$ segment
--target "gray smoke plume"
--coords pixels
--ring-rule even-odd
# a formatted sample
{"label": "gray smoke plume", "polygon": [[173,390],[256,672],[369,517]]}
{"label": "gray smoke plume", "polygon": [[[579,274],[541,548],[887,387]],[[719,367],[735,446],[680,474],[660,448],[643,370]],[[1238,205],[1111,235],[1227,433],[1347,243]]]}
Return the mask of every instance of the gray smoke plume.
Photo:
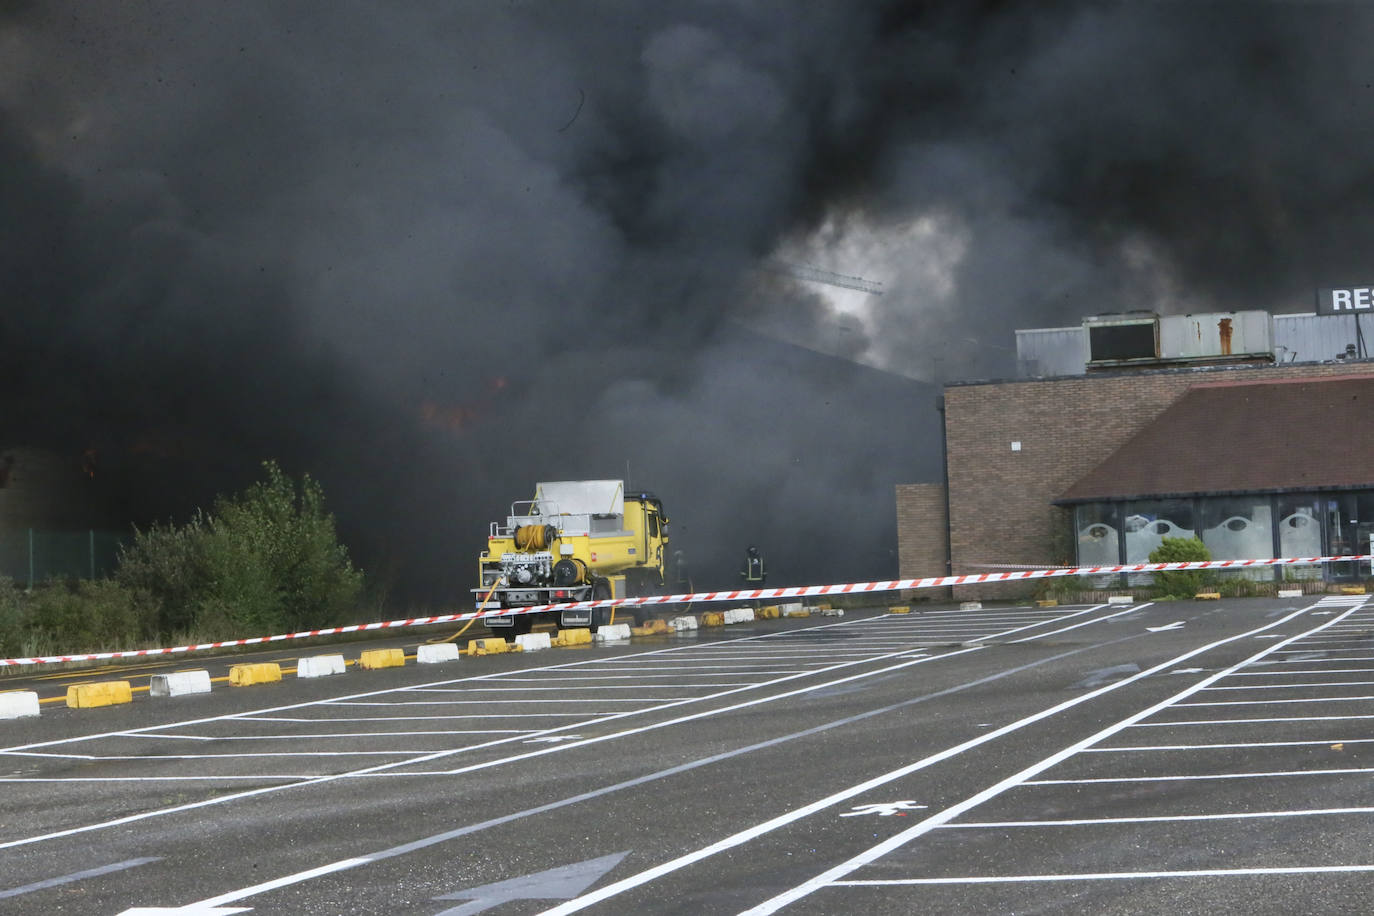
{"label": "gray smoke plume", "polygon": [[[358,555],[410,597],[454,605],[464,599],[488,524],[542,479],[625,476],[663,497],[699,587],[730,584],[746,544],[759,543],[779,584],[895,576],[892,484],[940,477],[934,380],[1011,374],[1014,328],[1076,323],[1083,314],[1129,308],[1306,310],[1314,285],[1360,278],[1374,223],[1368,213],[1374,71],[1364,47],[1374,13],[1358,3],[675,2],[537,2],[494,4],[272,3],[9,4],[0,15],[0,323],[8,349],[1,378],[6,442],[97,452],[103,473],[119,482],[110,516],[127,521],[179,513],[251,478],[263,458],[320,476]],[[884,294],[841,303],[835,291],[763,269],[781,258],[881,280]]]}

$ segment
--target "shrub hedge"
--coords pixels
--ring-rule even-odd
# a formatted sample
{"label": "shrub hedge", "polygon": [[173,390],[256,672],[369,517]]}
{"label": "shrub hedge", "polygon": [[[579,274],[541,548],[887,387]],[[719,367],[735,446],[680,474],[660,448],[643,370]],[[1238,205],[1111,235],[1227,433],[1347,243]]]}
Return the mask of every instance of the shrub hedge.
{"label": "shrub hedge", "polygon": [[0,657],[106,651],[168,641],[211,640],[318,628],[342,623],[358,607],[365,575],[351,564],[346,548],[340,543],[320,485],[306,474],[297,482],[272,462],[264,463],[265,477],[237,495],[217,497],[210,512],[198,511],[184,524],[161,523],[136,531],[132,543],[122,549],[114,578],[79,582],[48,582],[27,593],[0,579]]}

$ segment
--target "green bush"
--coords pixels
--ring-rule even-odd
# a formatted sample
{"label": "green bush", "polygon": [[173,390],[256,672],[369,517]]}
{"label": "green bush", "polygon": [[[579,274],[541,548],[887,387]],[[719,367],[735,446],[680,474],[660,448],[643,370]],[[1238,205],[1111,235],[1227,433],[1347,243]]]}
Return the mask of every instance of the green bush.
{"label": "green bush", "polygon": [[[1161,571],[1154,574],[1156,587],[1161,597],[1190,598],[1203,590],[1203,586],[1215,578],[1204,570],[1185,571]],[[1149,562],[1156,563],[1206,561],[1211,559],[1210,551],[1196,536],[1189,538],[1175,538],[1165,537],[1157,548],[1150,553]]]}
{"label": "green bush", "polygon": [[345,547],[338,541],[333,517],[325,511],[322,487],[306,475],[298,483],[270,462],[263,465],[267,476],[238,495],[217,498],[211,512],[196,512],[185,525],[158,524],[136,532],[132,543],[121,549],[119,567],[113,579],[46,582],[27,592],[0,576],[0,657],[70,654],[127,649],[172,641],[200,641],[320,628],[341,622],[356,609],[363,589],[363,573],[352,566]]}
{"label": "green bush", "polygon": [[184,527],[160,526],[137,532],[133,544],[121,554],[118,578],[122,585],[150,593],[159,604],[158,627],[161,633],[255,634],[317,628],[336,623],[357,604],[364,576],[352,566],[345,547],[338,542],[333,517],[325,511],[322,487],[307,475],[298,484],[271,461],[264,464],[266,477],[238,495],[218,498],[210,514],[197,513]]}
{"label": "green bush", "polygon": [[125,587],[111,580],[51,581],[29,591],[18,590],[8,579],[0,580],[0,657],[25,656],[125,649],[155,636],[156,602],[145,592]]}

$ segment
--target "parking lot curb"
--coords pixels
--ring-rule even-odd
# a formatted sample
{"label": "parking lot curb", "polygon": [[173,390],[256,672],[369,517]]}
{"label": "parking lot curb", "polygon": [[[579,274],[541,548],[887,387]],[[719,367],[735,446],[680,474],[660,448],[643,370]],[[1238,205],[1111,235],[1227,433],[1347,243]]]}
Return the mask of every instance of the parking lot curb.
{"label": "parking lot curb", "polygon": [[128,680],[118,681],[95,682],[68,686],[66,701],[68,708],[89,708],[132,703],[132,689]]}
{"label": "parking lot curb", "polygon": [[229,676],[230,684],[234,686],[250,686],[281,681],[282,677],[280,665],[273,662],[253,663],[239,664],[231,666]]}

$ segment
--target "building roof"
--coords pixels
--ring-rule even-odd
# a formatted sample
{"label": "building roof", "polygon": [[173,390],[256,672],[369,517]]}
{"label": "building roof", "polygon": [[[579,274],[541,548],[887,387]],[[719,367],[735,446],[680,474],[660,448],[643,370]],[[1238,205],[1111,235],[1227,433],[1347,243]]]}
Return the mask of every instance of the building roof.
{"label": "building roof", "polygon": [[1154,421],[1067,490],[1056,502],[1071,503],[1117,499],[1374,487],[1374,375],[1325,378],[1211,382],[1194,385],[1168,407]]}

